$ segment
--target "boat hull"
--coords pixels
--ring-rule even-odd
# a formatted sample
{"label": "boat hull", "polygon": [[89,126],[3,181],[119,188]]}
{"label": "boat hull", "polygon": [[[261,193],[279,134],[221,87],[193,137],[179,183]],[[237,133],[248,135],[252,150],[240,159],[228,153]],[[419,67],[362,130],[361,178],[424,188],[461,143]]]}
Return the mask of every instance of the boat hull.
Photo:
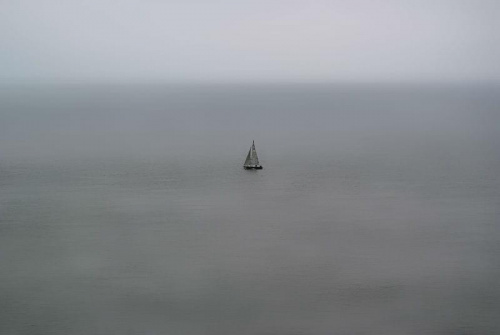
{"label": "boat hull", "polygon": [[263,169],[263,167],[259,165],[260,166],[244,166],[244,169],[247,170],[259,170]]}

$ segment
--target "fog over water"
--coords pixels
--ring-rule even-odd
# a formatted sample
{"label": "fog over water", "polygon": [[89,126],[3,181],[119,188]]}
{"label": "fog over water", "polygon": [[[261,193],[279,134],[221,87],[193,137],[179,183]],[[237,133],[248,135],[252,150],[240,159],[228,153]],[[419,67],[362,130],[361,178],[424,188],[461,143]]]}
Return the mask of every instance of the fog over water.
{"label": "fog over water", "polygon": [[[498,0],[317,0],[311,1],[87,0],[1,1],[0,20],[0,335],[71,335],[146,334],[177,335],[500,335],[500,11]],[[242,165],[253,139],[264,170],[244,171]]]}
{"label": "fog over water", "polygon": [[[496,85],[305,85],[99,85],[2,85],[0,97],[0,334],[339,334],[406,334],[487,335],[500,333],[500,126],[500,87]],[[245,171],[241,167],[253,139],[264,171]]]}

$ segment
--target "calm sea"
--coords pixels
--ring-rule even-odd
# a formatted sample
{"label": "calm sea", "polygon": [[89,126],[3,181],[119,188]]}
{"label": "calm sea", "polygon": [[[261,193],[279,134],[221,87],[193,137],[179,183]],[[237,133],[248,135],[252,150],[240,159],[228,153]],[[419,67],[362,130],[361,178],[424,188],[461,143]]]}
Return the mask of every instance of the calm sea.
{"label": "calm sea", "polygon": [[[241,335],[423,335],[487,335],[500,334],[500,85],[131,85],[0,86],[0,334],[95,335],[122,334]],[[253,139],[265,170],[245,171],[241,167]]]}

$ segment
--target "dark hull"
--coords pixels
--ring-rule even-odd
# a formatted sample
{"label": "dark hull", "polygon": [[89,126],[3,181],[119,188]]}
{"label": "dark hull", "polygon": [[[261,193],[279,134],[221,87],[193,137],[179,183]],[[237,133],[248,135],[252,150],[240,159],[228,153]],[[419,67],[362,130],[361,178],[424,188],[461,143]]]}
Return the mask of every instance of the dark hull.
{"label": "dark hull", "polygon": [[261,166],[244,166],[244,169],[249,170],[260,170],[264,168]]}

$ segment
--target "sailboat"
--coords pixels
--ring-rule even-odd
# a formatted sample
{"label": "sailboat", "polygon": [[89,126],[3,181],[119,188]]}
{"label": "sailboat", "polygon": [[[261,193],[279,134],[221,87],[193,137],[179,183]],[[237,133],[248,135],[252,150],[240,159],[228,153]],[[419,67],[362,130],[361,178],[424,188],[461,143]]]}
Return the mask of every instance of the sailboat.
{"label": "sailboat", "polygon": [[262,169],[264,168],[260,165],[258,157],[256,151],[254,142],[253,140],[252,146],[251,146],[245,161],[244,164],[244,169]]}

